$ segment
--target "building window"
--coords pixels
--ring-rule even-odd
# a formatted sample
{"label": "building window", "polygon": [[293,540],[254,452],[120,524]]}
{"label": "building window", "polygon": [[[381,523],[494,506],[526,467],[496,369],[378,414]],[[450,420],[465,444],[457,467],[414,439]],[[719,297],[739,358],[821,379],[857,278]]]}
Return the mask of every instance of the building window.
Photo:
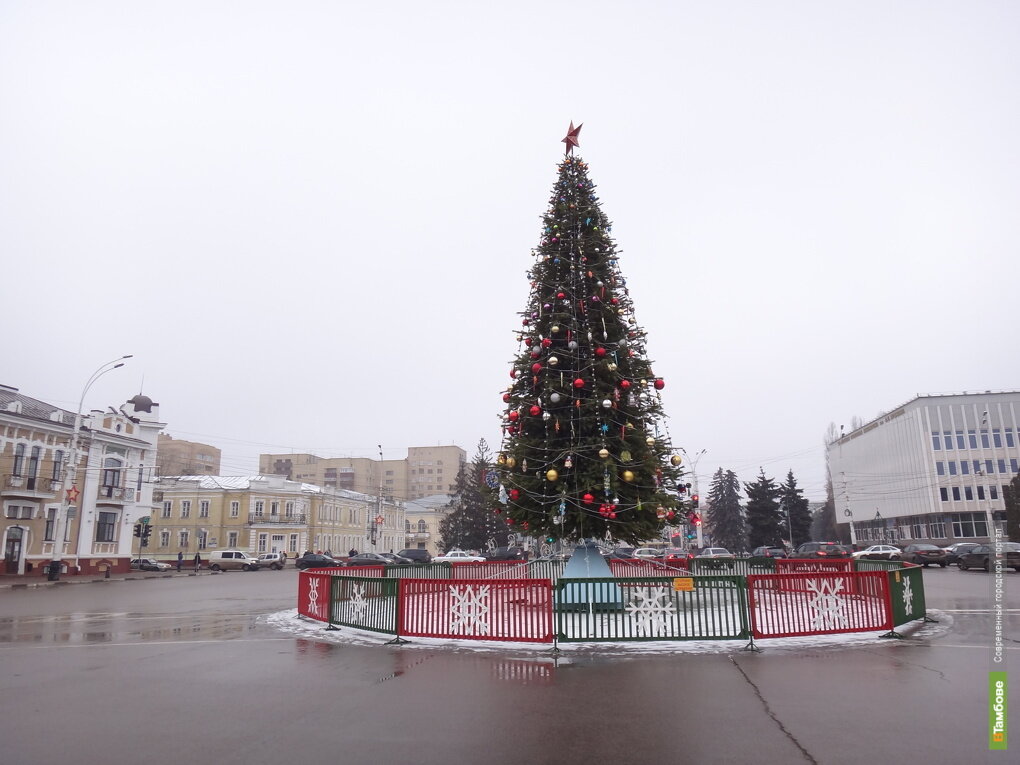
{"label": "building window", "polygon": [[291,534],[289,540],[289,552],[295,553],[297,552],[298,536],[297,534]]}
{"label": "building window", "polygon": [[946,538],[945,526],[944,519],[940,516],[934,516],[928,520],[929,539],[941,539]]}
{"label": "building window", "polygon": [[1002,441],[1000,429],[992,429],[993,439],[993,443],[995,448],[1002,448]]}
{"label": "building window", "polygon": [[987,429],[982,429],[980,433],[981,437],[982,448],[990,448],[989,433]]}
{"label": "building window", "polygon": [[1011,472],[1014,474],[1020,472],[1020,465],[1018,465],[1018,460],[1015,458],[1011,458],[1010,461]]}
{"label": "building window", "polygon": [[967,460],[960,461],[960,470],[962,475],[968,475],[970,471],[970,464]]}
{"label": "building window", "polygon": [[259,534],[257,542],[258,546],[258,552],[263,553],[267,552],[267,534]]}
{"label": "building window", "polygon": [[271,516],[279,516],[279,502],[274,500],[271,504]]}
{"label": "building window", "polygon": [[293,517],[294,513],[294,502],[287,502],[285,505],[285,515],[289,518]]}
{"label": "building window", "polygon": [[981,474],[981,464],[980,460],[974,460],[972,464],[973,466],[973,470],[974,474]]}
{"label": "building window", "polygon": [[64,457],[64,453],[61,449],[55,452],[51,477],[52,480],[60,480],[62,476],[62,472]]}
{"label": "building window", "polygon": [[952,487],[952,495],[954,501],[961,501],[960,487]]}
{"label": "building window", "polygon": [[198,549],[203,550],[207,548],[207,544],[208,532],[205,530],[201,530],[197,532]]}
{"label": "building window", "polygon": [[941,476],[945,476],[945,463],[939,460],[936,464],[936,469],[937,475]]}
{"label": "building window", "polygon": [[956,436],[957,448],[961,450],[966,449],[966,444],[964,434],[962,430],[956,431]]}
{"label": "building window", "polygon": [[204,518],[208,518],[209,514],[210,504],[208,500],[200,500],[200,508],[199,517]]}
{"label": "building window", "polygon": [[405,533],[410,533],[411,531],[411,524],[410,520],[405,520]]}
{"label": "building window", "polygon": [[926,532],[925,525],[920,518],[915,517],[911,519],[911,538],[916,539],[922,539],[926,538],[925,534]]}
{"label": "building window", "polygon": [[964,486],[964,499],[970,501],[974,499],[973,495],[972,486]]}
{"label": "building window", "polygon": [[983,537],[987,536],[987,526],[983,514],[971,513],[951,514],[951,517],[954,538],[968,538]]}
{"label": "building window", "polygon": [[233,548],[237,547],[238,539],[238,532],[232,531],[228,532],[227,539],[227,545],[229,548]]}
{"label": "building window", "polygon": [[115,535],[117,514],[112,512],[98,512],[98,520],[96,528],[96,542],[115,542]]}
{"label": "building window", "polygon": [[55,537],[56,509],[52,508],[47,510],[44,534],[44,541],[54,541]]}
{"label": "building window", "polygon": [[424,519],[420,519],[418,522],[418,531],[423,533],[427,531],[427,527],[426,523]]}
{"label": "building window", "polygon": [[[104,466],[102,474],[102,486],[108,490],[114,488],[120,487],[121,468],[123,463],[119,458],[109,457],[104,460]],[[111,496],[111,492],[107,491],[106,496]]]}
{"label": "building window", "polygon": [[160,548],[168,548],[170,544],[170,531],[166,530],[160,531]]}
{"label": "building window", "polygon": [[978,447],[977,435],[975,430],[968,430],[968,437],[969,447],[972,449],[977,449]]}
{"label": "building window", "polygon": [[1007,447],[1011,448],[1015,447],[1014,432],[1012,428],[1005,429],[1005,435],[1006,443]]}
{"label": "building window", "polygon": [[989,487],[989,498],[992,500],[998,500],[998,486],[993,485]]}
{"label": "building window", "polygon": [[190,533],[189,530],[180,530],[178,533],[179,540],[178,545],[181,549],[187,549],[189,546]]}
{"label": "building window", "polygon": [[941,501],[947,502],[949,498],[948,495],[948,489],[945,487],[940,488],[940,493]]}
{"label": "building window", "polygon": [[932,446],[933,450],[941,450],[941,441],[939,433],[935,430],[932,434]]}
{"label": "building window", "polygon": [[264,501],[258,499],[255,503],[255,509],[254,513],[256,517],[262,517],[264,514]]}
{"label": "building window", "polygon": [[230,506],[230,516],[235,518],[239,516],[239,505],[240,505],[239,501],[231,501]]}
{"label": "building window", "polygon": [[955,461],[949,461],[948,464],[949,475],[953,476],[957,475],[957,466]]}
{"label": "building window", "polygon": [[18,444],[15,448],[15,456],[12,471],[12,475],[21,477],[23,469],[25,452],[25,444]]}
{"label": "building window", "polygon": [[985,489],[983,485],[979,485],[977,488],[977,494],[978,500],[985,500]]}
{"label": "building window", "polygon": [[989,459],[985,459],[985,475],[992,475],[994,472],[993,460]]}
{"label": "building window", "polygon": [[1006,464],[1005,459],[999,459],[998,464],[999,474],[1006,474]]}
{"label": "building window", "polygon": [[191,500],[181,500],[181,518],[186,519],[190,517],[191,505]]}
{"label": "building window", "polygon": [[170,518],[172,510],[172,501],[164,501],[162,507],[162,518]]}

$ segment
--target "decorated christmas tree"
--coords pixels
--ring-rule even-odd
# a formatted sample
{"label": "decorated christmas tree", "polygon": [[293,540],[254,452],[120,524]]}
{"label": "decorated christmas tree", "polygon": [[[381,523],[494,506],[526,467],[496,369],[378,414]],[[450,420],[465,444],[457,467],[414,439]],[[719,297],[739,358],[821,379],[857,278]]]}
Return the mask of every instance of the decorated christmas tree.
{"label": "decorated christmas tree", "polygon": [[532,267],[528,273],[530,293],[518,335],[519,345],[510,373],[513,382],[504,396],[503,439],[494,476],[495,511],[513,531],[551,540],[611,539],[635,544],[660,538],[663,526],[674,521],[680,503],[681,457],[672,450],[660,396],[665,381],[655,375],[646,352],[646,336],[636,319],[609,221],[602,211],[585,162],[572,154],[580,129],[571,123],[565,159],[561,162]]}

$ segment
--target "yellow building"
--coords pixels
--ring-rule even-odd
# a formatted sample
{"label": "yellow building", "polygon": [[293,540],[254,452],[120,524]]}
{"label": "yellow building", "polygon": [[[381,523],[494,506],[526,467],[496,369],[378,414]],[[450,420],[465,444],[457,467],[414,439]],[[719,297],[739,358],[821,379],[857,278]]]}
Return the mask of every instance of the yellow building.
{"label": "yellow building", "polygon": [[289,480],[280,475],[259,475],[246,477],[210,476],[183,476],[161,477],[155,485],[152,516],[153,534],[146,555],[168,562],[176,562],[179,552],[188,563],[198,554],[204,558],[208,549],[240,549],[255,555],[267,552],[285,552],[292,558],[310,550],[346,554],[350,549],[384,551],[400,549],[404,540],[404,510],[401,504],[360,493]]}
{"label": "yellow building", "polygon": [[466,461],[466,453],[459,446],[409,447],[406,458],[399,460],[375,460],[368,458],[327,458],[309,454],[261,454],[258,468],[263,475],[275,474],[284,476],[291,480],[307,482],[330,488],[344,489],[401,500],[415,500],[439,494],[453,494],[459,469]]}
{"label": "yellow building", "polygon": [[174,476],[179,475],[220,475],[221,450],[211,445],[176,439],[162,432],[158,439],[156,462],[158,469],[158,475]]}

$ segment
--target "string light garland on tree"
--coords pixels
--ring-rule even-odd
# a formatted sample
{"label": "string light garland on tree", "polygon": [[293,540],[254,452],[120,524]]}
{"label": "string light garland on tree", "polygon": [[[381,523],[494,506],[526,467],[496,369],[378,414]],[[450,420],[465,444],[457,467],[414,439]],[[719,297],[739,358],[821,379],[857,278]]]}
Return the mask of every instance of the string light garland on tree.
{"label": "string light garland on tree", "polygon": [[519,346],[509,374],[513,383],[501,397],[505,405],[502,416],[503,442],[496,461],[500,485],[492,492],[493,510],[509,524],[546,538],[570,541],[606,536],[633,544],[658,538],[665,523],[676,516],[683,469],[666,430],[660,392],[666,383],[655,375],[645,350],[646,332],[637,324],[609,222],[601,209],[586,163],[573,153],[581,127],[571,123],[548,210],[543,217],[543,230],[529,274],[530,292],[518,334]]}

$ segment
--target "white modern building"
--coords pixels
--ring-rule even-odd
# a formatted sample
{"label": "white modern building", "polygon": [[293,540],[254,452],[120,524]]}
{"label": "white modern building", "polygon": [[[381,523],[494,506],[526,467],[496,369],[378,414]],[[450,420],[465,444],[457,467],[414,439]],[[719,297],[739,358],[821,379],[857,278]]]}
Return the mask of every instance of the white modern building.
{"label": "white modern building", "polygon": [[988,541],[991,527],[1004,510],[1004,488],[1020,470],[1020,391],[921,395],[830,443],[827,452],[836,503],[837,522],[850,525],[852,541],[862,544],[886,541],[904,544],[921,541],[944,545],[959,541]]}

